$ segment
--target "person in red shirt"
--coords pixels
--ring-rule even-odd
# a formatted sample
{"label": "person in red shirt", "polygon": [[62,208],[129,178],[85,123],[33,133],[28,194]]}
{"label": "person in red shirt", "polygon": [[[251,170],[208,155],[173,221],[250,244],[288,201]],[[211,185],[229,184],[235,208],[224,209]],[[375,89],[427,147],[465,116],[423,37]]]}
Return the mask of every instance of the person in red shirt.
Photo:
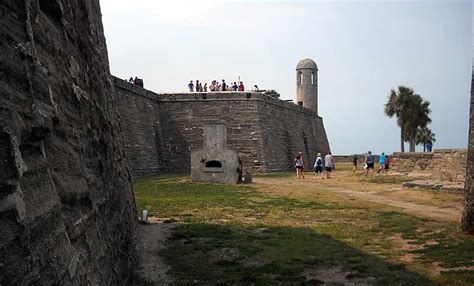
{"label": "person in red shirt", "polygon": [[240,82],[239,86],[238,87],[238,91],[244,91],[244,87],[243,82]]}

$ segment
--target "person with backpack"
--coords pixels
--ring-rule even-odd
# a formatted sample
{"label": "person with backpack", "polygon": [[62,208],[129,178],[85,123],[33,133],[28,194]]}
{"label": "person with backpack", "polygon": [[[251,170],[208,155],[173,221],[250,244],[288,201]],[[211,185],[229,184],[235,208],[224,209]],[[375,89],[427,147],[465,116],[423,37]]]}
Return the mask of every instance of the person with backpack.
{"label": "person with backpack", "polygon": [[365,176],[367,177],[369,170],[373,175],[374,168],[374,164],[375,160],[374,156],[373,156],[371,151],[369,149],[368,154],[365,159],[365,166],[364,166],[366,170]]}
{"label": "person with backpack", "polygon": [[302,153],[303,152],[299,152],[297,156],[296,155],[294,162],[295,160],[295,166],[297,174],[297,179],[304,178],[304,159]]}
{"label": "person with backpack", "polygon": [[314,164],[314,173],[315,177],[318,177],[320,173],[321,174],[322,174],[323,168],[323,160],[321,156],[321,153],[318,152],[317,155],[317,157]]}

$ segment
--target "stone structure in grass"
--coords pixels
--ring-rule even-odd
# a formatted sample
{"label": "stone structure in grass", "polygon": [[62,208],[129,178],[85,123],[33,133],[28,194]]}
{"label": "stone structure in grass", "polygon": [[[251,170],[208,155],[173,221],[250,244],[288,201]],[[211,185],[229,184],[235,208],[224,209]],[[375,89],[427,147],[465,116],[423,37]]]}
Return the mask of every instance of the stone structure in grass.
{"label": "stone structure in grass", "polygon": [[233,184],[238,183],[241,178],[242,172],[242,167],[237,151],[227,149],[227,129],[225,124],[205,124],[203,128],[203,148],[196,150],[191,153],[191,177],[193,181],[207,182],[228,183]]}
{"label": "stone structure in grass", "polygon": [[313,60],[306,59],[299,62],[296,69],[297,77],[301,80],[296,85],[297,101],[303,102],[299,105],[257,92],[232,92],[166,93],[158,94],[131,84],[117,78],[113,79],[128,163],[133,177],[137,177],[159,173],[161,171],[189,171],[191,166],[191,153],[203,146],[203,125],[221,123],[226,125],[228,149],[237,151],[242,159],[245,173],[285,171],[294,168],[294,156],[301,151],[305,155],[306,168],[311,168],[314,162],[316,152],[327,153],[330,149],[322,118],[318,114],[317,67]]}

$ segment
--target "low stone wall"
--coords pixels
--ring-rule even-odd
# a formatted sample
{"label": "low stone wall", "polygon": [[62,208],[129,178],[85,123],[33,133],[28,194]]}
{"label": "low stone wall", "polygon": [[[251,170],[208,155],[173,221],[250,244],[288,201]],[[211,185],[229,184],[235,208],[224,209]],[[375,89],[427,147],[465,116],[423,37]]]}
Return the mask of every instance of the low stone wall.
{"label": "low stone wall", "polygon": [[[352,165],[354,155],[333,155],[335,163],[351,163]],[[366,154],[357,154],[357,159],[359,164],[363,164],[365,160]],[[374,155],[375,160],[377,163],[379,159],[379,155]],[[324,154],[323,155],[324,157]]]}
{"label": "low stone wall", "polygon": [[410,152],[402,153],[395,152],[392,157],[391,166],[392,170],[399,172],[419,172],[423,171],[431,174],[431,178],[435,180],[459,182],[464,182],[465,178],[467,163],[467,149],[438,149],[433,152],[414,153]]}

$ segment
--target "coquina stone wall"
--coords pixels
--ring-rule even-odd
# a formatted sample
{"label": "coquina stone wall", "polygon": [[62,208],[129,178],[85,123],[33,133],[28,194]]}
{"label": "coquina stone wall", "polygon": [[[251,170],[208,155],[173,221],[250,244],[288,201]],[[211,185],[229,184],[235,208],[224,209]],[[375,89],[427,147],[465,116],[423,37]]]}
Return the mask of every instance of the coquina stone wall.
{"label": "coquina stone wall", "polygon": [[[132,160],[130,165],[133,176],[139,176],[156,173],[160,169],[170,171],[190,171],[190,151],[202,148],[203,136],[202,126],[207,123],[224,123],[227,127],[227,140],[228,148],[237,151],[241,156],[245,169],[255,172],[266,172],[287,170],[293,167],[293,159],[297,152],[302,151],[307,159],[307,168],[311,165],[317,151],[324,153],[329,152],[329,146],[322,119],[306,108],[254,92],[228,92],[165,94],[156,94],[129,84],[115,77],[116,95],[121,103],[119,110],[127,148],[127,157]],[[145,131],[136,131],[141,128]],[[138,112],[142,115],[133,114]]]}
{"label": "coquina stone wall", "polygon": [[136,221],[135,208],[130,176],[126,167],[108,62],[107,52],[101,20],[99,1],[34,0],[20,1],[0,0],[0,225],[0,285],[125,285],[131,272]]}
{"label": "coquina stone wall", "polygon": [[392,170],[400,172],[416,172],[423,171],[426,173],[430,173],[432,179],[437,180],[459,182],[464,182],[466,173],[467,161],[467,149],[438,149],[433,152],[422,152],[412,153],[408,152],[404,153],[394,153],[392,157],[391,166]]}
{"label": "coquina stone wall", "polygon": [[123,130],[124,148],[126,152],[127,162],[134,177],[144,176],[158,173],[160,168],[164,168],[162,157],[159,102],[156,94],[152,92],[117,78],[113,77],[115,88],[115,96],[120,117],[120,124]]}

